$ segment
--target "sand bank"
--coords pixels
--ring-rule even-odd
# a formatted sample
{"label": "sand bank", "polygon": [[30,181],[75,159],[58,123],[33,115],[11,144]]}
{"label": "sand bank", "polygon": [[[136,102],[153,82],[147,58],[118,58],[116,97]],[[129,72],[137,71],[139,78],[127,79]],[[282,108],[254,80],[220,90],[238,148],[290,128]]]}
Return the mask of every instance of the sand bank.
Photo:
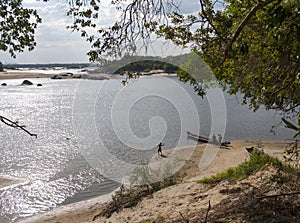
{"label": "sand bank", "polygon": [[0,190],[4,190],[8,188],[17,186],[21,184],[25,184],[29,182],[29,180],[24,178],[19,178],[11,176],[5,175],[0,175]]}
{"label": "sand bank", "polygon": [[[206,150],[212,149],[212,145],[199,145],[194,148],[190,147],[178,148],[174,150],[163,151],[166,158],[156,155],[152,158],[152,162],[156,162],[162,159],[166,160],[171,160],[175,157],[180,159],[185,158],[188,150],[193,154],[186,160],[185,165],[179,170],[179,174],[185,174],[183,183],[178,184],[164,189],[153,194],[153,196],[144,198],[135,208],[127,208],[118,213],[114,213],[109,219],[104,218],[100,218],[93,222],[140,222],[146,219],[155,219],[159,216],[167,216],[171,219],[178,219],[179,213],[185,214],[192,210],[198,210],[207,208],[209,198],[211,205],[215,205],[228,195],[218,193],[219,188],[210,189],[208,186],[194,182],[195,180],[204,178],[223,171],[231,167],[236,166],[244,161],[249,157],[249,153],[244,148],[263,144],[263,150],[270,155],[281,158],[288,142],[263,141],[265,142],[249,141],[234,141],[229,147],[218,150],[214,159],[204,168],[200,171],[202,156]],[[95,198],[95,199],[55,209],[49,212],[26,219],[23,223],[53,223],[57,222],[70,223],[80,223],[87,222],[91,223],[93,216],[100,212],[103,207],[103,199]]]}
{"label": "sand bank", "polygon": [[13,180],[3,176],[0,176],[0,189],[2,189],[13,184]]}
{"label": "sand bank", "polygon": [[[19,79],[23,79],[42,78],[50,78],[57,74],[44,73],[19,71],[12,71],[8,72],[0,72],[0,80]],[[115,79],[119,77],[119,75],[110,74],[102,73],[92,73],[88,74],[84,74],[82,75],[82,79],[90,79],[94,80],[101,79]],[[157,74],[150,75],[153,76],[174,77],[178,75],[177,74],[159,73]],[[63,79],[71,79],[75,77],[79,78],[78,77],[78,75],[73,75],[75,76],[62,76]]]}
{"label": "sand bank", "polygon": [[23,79],[40,78],[50,78],[54,75],[52,74],[37,73],[33,72],[19,72],[15,71],[17,72],[0,72],[0,80],[15,79]]}

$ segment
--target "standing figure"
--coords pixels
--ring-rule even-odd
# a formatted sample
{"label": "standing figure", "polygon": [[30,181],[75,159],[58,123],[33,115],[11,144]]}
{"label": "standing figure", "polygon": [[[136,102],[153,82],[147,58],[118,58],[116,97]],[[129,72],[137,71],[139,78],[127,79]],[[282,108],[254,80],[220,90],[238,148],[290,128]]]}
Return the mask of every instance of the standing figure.
{"label": "standing figure", "polygon": [[217,144],[217,139],[214,133],[212,137],[212,142],[213,144]]}
{"label": "standing figure", "polygon": [[218,142],[221,146],[222,142],[222,135],[220,134],[218,134]]}
{"label": "standing figure", "polygon": [[158,154],[162,156],[163,155],[162,152],[162,146],[164,146],[164,143],[163,145],[161,141],[160,144],[158,146]]}

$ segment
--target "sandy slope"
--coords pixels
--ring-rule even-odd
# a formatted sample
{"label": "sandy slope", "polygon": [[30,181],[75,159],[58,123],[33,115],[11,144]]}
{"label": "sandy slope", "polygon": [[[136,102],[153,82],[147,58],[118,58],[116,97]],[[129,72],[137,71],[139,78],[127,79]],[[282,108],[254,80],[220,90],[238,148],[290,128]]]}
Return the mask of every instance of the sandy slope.
{"label": "sandy slope", "polygon": [[[150,197],[145,197],[135,208],[128,208],[118,213],[114,213],[109,219],[105,218],[100,218],[93,222],[140,222],[146,219],[157,219],[161,218],[165,219],[169,222],[176,221],[185,216],[190,216],[193,212],[207,209],[209,199],[212,205],[217,205],[220,201],[229,195],[218,192],[225,186],[221,184],[213,188],[195,182],[195,180],[210,176],[216,173],[221,172],[246,160],[249,156],[244,147],[257,146],[258,143],[254,141],[238,141],[232,143],[228,149],[220,149],[210,164],[200,171],[199,167],[203,167],[200,161],[203,156],[203,153],[212,149],[210,145],[200,145],[195,148],[187,147],[168,151],[164,151],[165,158],[156,155],[152,158],[152,162],[156,162],[162,159],[173,162],[172,158],[176,157],[181,159],[186,156],[187,150],[191,150],[192,156],[188,158],[187,162],[178,172],[185,175],[183,183],[169,187],[155,193]],[[94,215],[100,212],[102,207],[101,200],[95,199],[55,209],[47,213],[30,218],[22,223],[43,223],[41,222],[54,223],[62,222],[65,223],[74,223],[91,222]],[[287,143],[281,142],[272,142],[263,142],[265,152],[274,156],[280,157],[285,149]]]}

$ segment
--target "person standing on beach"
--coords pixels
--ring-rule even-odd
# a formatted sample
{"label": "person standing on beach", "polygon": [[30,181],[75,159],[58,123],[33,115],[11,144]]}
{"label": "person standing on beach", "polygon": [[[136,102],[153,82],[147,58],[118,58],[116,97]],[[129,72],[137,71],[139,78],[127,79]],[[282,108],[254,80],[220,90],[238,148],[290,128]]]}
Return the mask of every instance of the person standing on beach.
{"label": "person standing on beach", "polygon": [[161,141],[160,144],[158,146],[158,154],[162,156],[163,155],[162,152],[162,146],[164,146],[164,143],[163,145]]}
{"label": "person standing on beach", "polygon": [[212,142],[213,144],[217,144],[217,139],[214,133],[212,137]]}
{"label": "person standing on beach", "polygon": [[218,134],[218,142],[221,146],[222,142],[222,135],[220,134]]}

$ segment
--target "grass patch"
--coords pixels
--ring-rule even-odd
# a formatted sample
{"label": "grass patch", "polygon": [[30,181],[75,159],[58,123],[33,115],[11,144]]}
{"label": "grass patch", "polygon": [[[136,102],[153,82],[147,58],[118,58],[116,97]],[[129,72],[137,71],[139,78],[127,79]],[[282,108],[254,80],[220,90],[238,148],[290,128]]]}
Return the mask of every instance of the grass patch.
{"label": "grass patch", "polygon": [[264,167],[268,166],[272,166],[280,170],[284,170],[285,171],[290,170],[292,169],[288,166],[283,164],[282,162],[275,158],[268,155],[263,152],[259,151],[255,151],[251,155],[249,160],[242,163],[236,167],[232,168],[230,168],[224,172],[220,173],[217,174],[211,177],[202,179],[197,181],[199,183],[211,184],[212,183],[217,183],[223,180],[232,180],[237,181],[245,179],[250,176],[256,173],[256,172]]}
{"label": "grass patch", "polygon": [[143,223],[164,223],[166,219],[165,218],[164,216],[160,215],[158,215],[156,219],[146,219],[140,222]]}

